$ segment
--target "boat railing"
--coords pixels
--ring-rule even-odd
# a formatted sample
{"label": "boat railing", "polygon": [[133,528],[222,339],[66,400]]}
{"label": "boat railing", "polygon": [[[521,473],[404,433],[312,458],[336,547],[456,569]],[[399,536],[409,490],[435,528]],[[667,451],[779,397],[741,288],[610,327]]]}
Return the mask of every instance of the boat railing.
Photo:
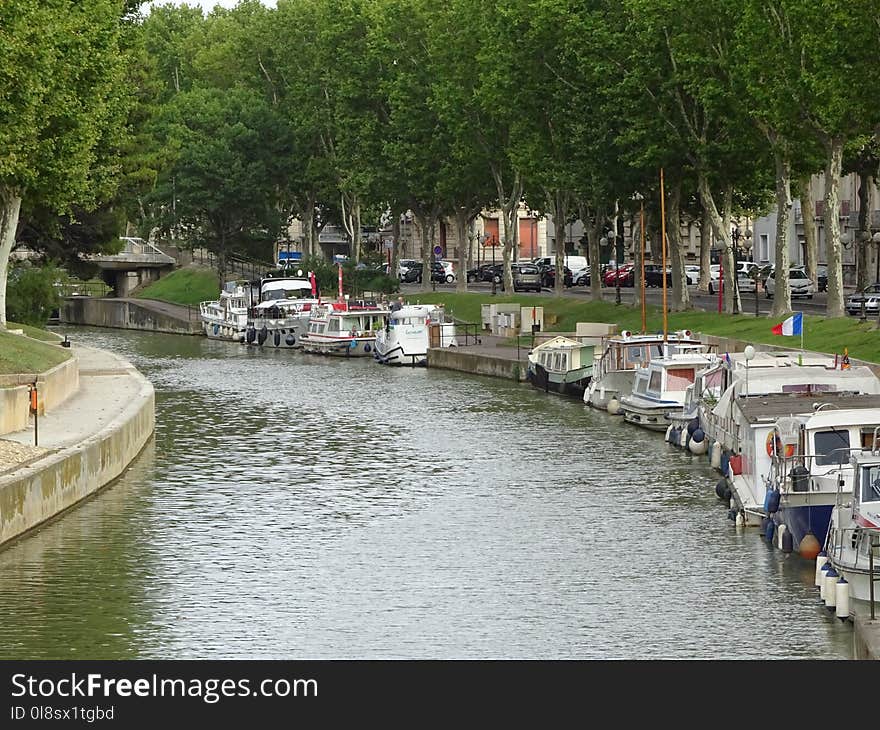
{"label": "boat railing", "polygon": [[720,416],[713,413],[708,409],[702,415],[709,429],[704,428],[703,430],[711,433],[713,438],[727,448],[735,448],[740,442],[740,426],[734,419],[726,416]]}
{"label": "boat railing", "polygon": [[844,570],[865,571],[868,577],[870,614],[871,620],[875,620],[875,585],[880,579],[876,558],[880,557],[880,531],[861,527],[835,527],[833,533],[829,532],[826,548],[826,553],[831,560],[839,565],[843,566],[843,553],[848,543],[855,556],[854,562],[845,566]]}
{"label": "boat railing", "polygon": [[[455,341],[455,346],[460,346],[477,345],[482,343],[481,329],[482,325],[477,323],[454,322],[453,334],[448,334],[448,328],[441,324],[439,327],[439,347],[449,347]],[[432,347],[436,346],[432,343]]]}

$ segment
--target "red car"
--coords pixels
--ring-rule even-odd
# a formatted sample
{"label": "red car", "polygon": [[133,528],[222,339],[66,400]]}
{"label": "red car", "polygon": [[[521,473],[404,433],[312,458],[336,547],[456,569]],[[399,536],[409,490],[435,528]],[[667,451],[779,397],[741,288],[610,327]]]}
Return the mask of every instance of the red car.
{"label": "red car", "polygon": [[608,269],[604,275],[603,282],[607,287],[616,287],[619,281],[620,286],[632,286],[634,278],[633,270],[634,264],[623,264],[619,269],[615,268]]}

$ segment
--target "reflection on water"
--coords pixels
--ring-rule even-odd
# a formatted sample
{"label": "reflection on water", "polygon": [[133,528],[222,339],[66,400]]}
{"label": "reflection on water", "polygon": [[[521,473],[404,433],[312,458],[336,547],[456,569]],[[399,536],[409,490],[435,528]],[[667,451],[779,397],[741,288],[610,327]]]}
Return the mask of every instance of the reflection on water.
{"label": "reflection on water", "polygon": [[143,371],[156,387],[156,438],[118,482],[68,514],[0,552],[0,657],[5,658],[708,658],[851,657],[851,628],[832,619],[818,602],[811,564],[768,547],[756,530],[735,530],[713,492],[715,477],[706,462],[670,448],[662,440],[584,406],[513,383],[440,371],[383,368],[368,360],[335,360],[293,352],[263,351],[200,338],[67,327],[72,340],[116,350]]}

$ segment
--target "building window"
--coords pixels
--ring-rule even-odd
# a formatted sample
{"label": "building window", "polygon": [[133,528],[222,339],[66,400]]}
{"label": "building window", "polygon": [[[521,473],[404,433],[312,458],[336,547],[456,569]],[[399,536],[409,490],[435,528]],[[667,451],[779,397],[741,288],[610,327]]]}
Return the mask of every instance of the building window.
{"label": "building window", "polygon": [[769,234],[760,234],[759,251],[760,261],[769,261]]}

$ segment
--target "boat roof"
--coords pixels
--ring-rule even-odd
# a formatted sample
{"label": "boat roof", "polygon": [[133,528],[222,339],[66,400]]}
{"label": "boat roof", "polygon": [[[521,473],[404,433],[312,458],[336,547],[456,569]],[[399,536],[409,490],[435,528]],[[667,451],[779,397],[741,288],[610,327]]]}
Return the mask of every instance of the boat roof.
{"label": "boat roof", "polygon": [[300,289],[305,289],[312,290],[311,282],[307,279],[297,278],[278,278],[276,279],[267,279],[262,282],[261,287],[262,292],[279,290]]}
{"label": "boat roof", "polygon": [[585,348],[594,348],[594,346],[580,342],[564,336],[557,336],[534,347],[532,351],[555,349],[562,349],[567,350]]}
{"label": "boat roof", "polygon": [[809,368],[822,368],[835,369],[835,357],[818,353],[794,351],[757,351],[752,359],[747,362],[744,352],[727,353],[737,369],[762,370],[769,369],[798,367]]}
{"label": "boat roof", "polygon": [[[880,395],[855,395],[848,393],[790,393],[761,396],[747,396],[736,400],[739,409],[750,424],[757,424],[763,422],[775,422],[778,417],[796,415],[810,415],[820,403],[832,403],[836,410],[823,410],[810,417],[808,423],[813,423],[815,427],[834,424],[834,414],[840,414],[848,410],[858,409],[863,412],[865,421],[873,420],[875,409],[880,419]],[[847,423],[852,423],[852,413],[847,416]]]}
{"label": "boat roof", "polygon": [[671,353],[662,357],[655,358],[650,361],[644,369],[661,368],[692,365],[705,367],[716,362],[718,357],[715,353],[703,352],[687,352]]}
{"label": "boat roof", "polygon": [[391,312],[392,317],[409,317],[426,318],[434,312],[443,310],[442,305],[430,304],[407,304],[400,308]]}

